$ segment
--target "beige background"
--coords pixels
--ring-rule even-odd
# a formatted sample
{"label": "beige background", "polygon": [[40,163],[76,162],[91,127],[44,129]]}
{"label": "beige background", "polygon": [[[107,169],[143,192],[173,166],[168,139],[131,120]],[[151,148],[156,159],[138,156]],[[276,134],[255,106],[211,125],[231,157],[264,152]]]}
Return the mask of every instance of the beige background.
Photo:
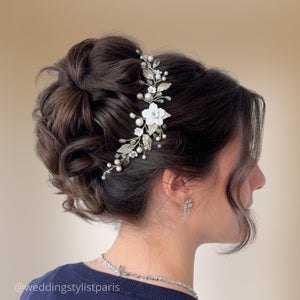
{"label": "beige background", "polygon": [[63,197],[54,194],[56,189],[49,187],[47,171],[34,152],[35,139],[31,114],[39,87],[34,85],[34,79],[39,69],[63,56],[72,45],[88,37],[96,37],[109,33],[132,35],[140,42],[144,52],[149,52],[170,49],[181,51],[209,65],[225,69],[241,83],[263,95],[267,104],[267,110],[263,152],[260,163],[267,179],[265,188],[256,192],[253,208],[256,212],[258,224],[258,239],[251,247],[240,253],[227,257],[217,256],[215,250],[221,247],[216,244],[203,246],[198,250],[196,258],[195,287],[200,299],[211,300],[293,300],[300,299],[299,282],[300,278],[299,189],[299,140],[300,10],[299,1],[257,1],[136,1],[78,1],[55,0],[47,1],[1,1],[0,84],[1,102],[0,119],[1,145],[0,149],[1,169],[0,188],[1,204],[1,299],[18,299],[20,294],[15,291],[15,283],[25,283],[62,264],[93,259],[108,248],[114,239],[115,233],[110,227],[89,225],[69,214],[63,214],[61,204]]}

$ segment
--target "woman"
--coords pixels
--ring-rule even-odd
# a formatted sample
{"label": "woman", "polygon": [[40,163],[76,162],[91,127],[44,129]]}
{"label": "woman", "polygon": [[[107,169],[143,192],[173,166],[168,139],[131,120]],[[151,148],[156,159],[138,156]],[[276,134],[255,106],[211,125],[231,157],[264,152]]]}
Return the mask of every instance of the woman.
{"label": "woman", "polygon": [[[197,295],[193,288],[194,264],[195,252],[200,245],[207,243],[230,243],[235,245],[223,254],[237,252],[253,241],[256,233],[256,226],[252,218],[250,209],[253,192],[264,185],[266,179],[257,164],[260,154],[265,108],[263,97],[241,86],[237,81],[218,69],[206,67],[201,63],[177,52],[167,52],[154,56],[143,54],[137,42],[130,38],[119,36],[104,36],[97,39],[87,39],[73,46],[65,57],[52,66],[44,67],[39,74],[46,70],[56,72],[59,77],[39,94],[33,116],[36,121],[37,153],[51,173],[51,183],[67,196],[62,207],[86,220],[118,223],[120,227],[118,236],[110,249],[91,261],[62,265],[32,281],[20,299],[196,299]],[[39,287],[50,286],[46,292]]]}

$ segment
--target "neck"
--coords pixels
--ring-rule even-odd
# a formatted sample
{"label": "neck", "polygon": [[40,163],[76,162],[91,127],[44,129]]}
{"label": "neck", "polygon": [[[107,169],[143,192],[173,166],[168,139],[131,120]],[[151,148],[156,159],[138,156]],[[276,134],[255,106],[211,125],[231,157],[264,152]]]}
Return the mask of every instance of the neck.
{"label": "neck", "polygon": [[122,224],[118,235],[115,241],[109,250],[105,253],[105,257],[109,262],[115,266],[122,265],[125,271],[143,275],[145,274],[149,275],[166,277],[166,278],[180,281],[193,287],[194,256],[195,256],[196,247],[192,247],[189,242],[188,237],[176,230],[169,231],[166,227],[162,230],[150,230],[144,231],[137,229],[132,226]]}

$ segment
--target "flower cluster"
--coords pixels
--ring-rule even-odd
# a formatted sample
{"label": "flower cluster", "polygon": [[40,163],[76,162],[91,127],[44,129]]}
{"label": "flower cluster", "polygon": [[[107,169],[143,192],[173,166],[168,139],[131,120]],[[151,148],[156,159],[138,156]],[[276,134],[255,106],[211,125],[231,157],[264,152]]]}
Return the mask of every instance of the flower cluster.
{"label": "flower cluster", "polygon": [[[155,68],[160,65],[160,60],[158,58],[154,59],[153,56],[141,55],[140,57],[143,61],[141,65],[143,72],[144,80],[139,80],[139,84],[148,86],[146,94],[139,93],[136,95],[138,99],[149,104],[148,108],[144,109],[139,116],[131,112],[129,115],[130,118],[135,119],[135,123],[137,126],[134,131],[135,138],[127,139],[119,138],[119,142],[123,144],[116,152],[114,163],[107,163],[108,169],[103,174],[101,178],[106,180],[106,174],[108,174],[114,169],[120,172],[126,166],[130,163],[130,159],[137,157],[142,153],[142,159],[146,159],[145,150],[151,151],[152,145],[152,137],[157,141],[159,141],[166,138],[166,134],[162,131],[167,127],[163,122],[163,120],[171,116],[168,112],[158,106],[156,103],[164,103],[165,100],[170,101],[171,97],[162,95],[162,92],[168,89],[172,84],[166,82],[167,71],[163,72]],[[162,144],[158,144],[157,147],[161,148]],[[139,55],[139,50],[136,50]]]}

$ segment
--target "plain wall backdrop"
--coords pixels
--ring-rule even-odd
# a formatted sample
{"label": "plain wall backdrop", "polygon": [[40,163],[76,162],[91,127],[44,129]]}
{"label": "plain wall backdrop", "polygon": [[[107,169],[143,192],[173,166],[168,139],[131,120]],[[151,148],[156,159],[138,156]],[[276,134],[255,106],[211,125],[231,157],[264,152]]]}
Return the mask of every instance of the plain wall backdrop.
{"label": "plain wall backdrop", "polygon": [[300,251],[299,144],[300,12],[300,2],[288,0],[217,1],[156,1],[129,0],[121,1],[38,0],[22,1],[1,1],[0,18],[1,41],[0,46],[0,95],[1,102],[0,119],[1,145],[0,149],[1,169],[0,175],[1,221],[1,299],[19,299],[20,295],[15,289],[22,288],[18,283],[25,284],[62,264],[93,259],[110,247],[116,235],[114,230],[104,225],[92,226],[70,214],[64,213],[61,204],[64,198],[55,194],[56,190],[48,184],[48,172],[35,153],[34,123],[31,116],[37,94],[44,85],[35,85],[34,80],[37,73],[42,67],[53,63],[65,55],[71,46],[89,37],[99,37],[104,34],[124,34],[138,39],[145,53],[168,50],[180,51],[211,66],[226,70],[243,85],[258,92],[265,98],[267,106],[263,150],[260,165],[267,179],[265,187],[254,193],[254,203],[252,208],[255,212],[258,225],[258,238],[250,248],[232,256],[218,256],[215,251],[223,245],[212,244],[199,247],[196,257],[194,287],[200,299],[211,300],[300,300],[300,262],[299,255]]}

